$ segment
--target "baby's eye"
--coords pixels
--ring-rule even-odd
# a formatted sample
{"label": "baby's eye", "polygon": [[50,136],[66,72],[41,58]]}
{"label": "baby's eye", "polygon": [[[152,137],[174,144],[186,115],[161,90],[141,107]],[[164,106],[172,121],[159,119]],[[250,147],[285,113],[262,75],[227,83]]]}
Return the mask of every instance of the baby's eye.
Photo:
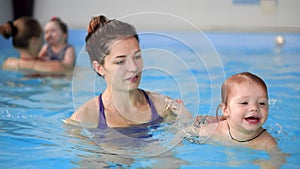
{"label": "baby's eye", "polygon": [[260,102],[259,104],[264,106],[265,105],[269,104],[265,102]]}
{"label": "baby's eye", "polygon": [[249,102],[240,102],[240,104],[245,105],[249,104],[247,103]]}

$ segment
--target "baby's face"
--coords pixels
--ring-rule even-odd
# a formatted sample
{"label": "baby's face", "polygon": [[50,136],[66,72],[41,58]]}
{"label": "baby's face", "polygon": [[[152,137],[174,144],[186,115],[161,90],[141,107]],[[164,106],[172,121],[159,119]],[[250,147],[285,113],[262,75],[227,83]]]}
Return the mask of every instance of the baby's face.
{"label": "baby's face", "polygon": [[243,130],[244,132],[257,130],[266,122],[268,115],[268,107],[269,109],[267,94],[265,90],[256,83],[252,83],[246,82],[248,83],[235,84],[232,91],[229,96],[227,105],[224,112],[228,114],[228,120],[232,127],[236,127],[238,131],[239,130]]}
{"label": "baby's face", "polygon": [[61,29],[58,24],[54,21],[49,21],[45,26],[44,30],[45,32],[44,37],[48,44],[51,45],[56,45],[61,43],[63,44],[65,42],[66,36]]}

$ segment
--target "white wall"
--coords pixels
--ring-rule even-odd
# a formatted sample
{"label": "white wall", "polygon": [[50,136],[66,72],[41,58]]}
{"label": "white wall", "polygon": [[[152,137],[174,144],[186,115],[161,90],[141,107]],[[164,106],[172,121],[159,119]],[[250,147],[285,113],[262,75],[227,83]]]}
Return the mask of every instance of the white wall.
{"label": "white wall", "polygon": [[[104,14],[110,18],[120,18],[134,25],[139,29],[148,30],[158,29],[173,30],[181,29],[182,30],[189,30],[193,29],[193,24],[203,30],[236,31],[300,31],[300,0],[260,0],[261,4],[251,5],[239,5],[233,4],[233,0],[190,0],[186,1],[180,0],[153,0],[149,1],[143,0],[73,0],[69,1],[55,0],[35,0],[34,16],[44,25],[52,16],[56,16],[60,17],[68,24],[70,28],[74,28],[85,29],[91,17],[100,14]],[[1,10],[3,7],[3,2],[10,2],[10,0],[0,0]],[[8,12],[0,11],[1,17]],[[239,0],[243,2],[248,0]]]}
{"label": "white wall", "polygon": [[13,11],[12,7],[11,0],[0,0],[0,24],[2,24],[8,21],[13,19]]}

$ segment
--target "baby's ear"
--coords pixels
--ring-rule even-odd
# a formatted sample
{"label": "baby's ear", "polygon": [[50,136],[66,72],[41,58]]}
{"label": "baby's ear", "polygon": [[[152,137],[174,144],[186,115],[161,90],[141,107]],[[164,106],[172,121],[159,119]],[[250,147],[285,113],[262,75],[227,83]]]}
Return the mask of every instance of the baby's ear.
{"label": "baby's ear", "polygon": [[222,112],[223,116],[228,117],[229,115],[226,104],[222,103],[220,104],[220,108]]}

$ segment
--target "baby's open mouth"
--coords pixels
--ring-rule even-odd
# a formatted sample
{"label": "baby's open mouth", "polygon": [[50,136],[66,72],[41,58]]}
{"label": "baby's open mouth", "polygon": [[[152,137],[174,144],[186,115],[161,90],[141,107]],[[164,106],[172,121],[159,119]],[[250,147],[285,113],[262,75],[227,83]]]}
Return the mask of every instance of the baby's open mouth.
{"label": "baby's open mouth", "polygon": [[245,120],[250,123],[253,124],[255,124],[259,122],[260,121],[260,117],[256,116],[249,116],[251,117],[246,117]]}

